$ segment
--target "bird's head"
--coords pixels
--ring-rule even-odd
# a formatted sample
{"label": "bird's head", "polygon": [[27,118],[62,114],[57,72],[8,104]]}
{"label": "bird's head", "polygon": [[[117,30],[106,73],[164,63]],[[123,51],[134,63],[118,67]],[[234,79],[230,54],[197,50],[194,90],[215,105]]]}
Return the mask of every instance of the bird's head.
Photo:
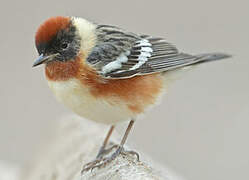
{"label": "bird's head", "polygon": [[35,42],[37,50],[39,54],[39,58],[34,62],[33,66],[37,66],[41,64],[47,64],[55,62],[60,63],[66,63],[69,61],[74,61],[80,53],[87,55],[91,49],[94,45],[95,41],[95,35],[94,33],[95,25],[81,18],[69,17],[65,17],[59,16],[50,18],[40,25],[37,31],[35,38]]}

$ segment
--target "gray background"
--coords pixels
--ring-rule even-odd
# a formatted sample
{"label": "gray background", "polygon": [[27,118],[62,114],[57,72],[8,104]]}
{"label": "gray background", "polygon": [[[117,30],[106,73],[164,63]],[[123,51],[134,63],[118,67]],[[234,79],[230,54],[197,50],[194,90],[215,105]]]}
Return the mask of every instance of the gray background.
{"label": "gray background", "polygon": [[249,144],[248,140],[249,134],[249,85],[248,81],[249,75],[248,71],[249,21],[249,0],[230,1],[226,0],[219,0],[157,1],[114,0],[104,1],[91,0],[71,1],[59,0],[61,1],[42,0],[44,1],[1,1],[0,12],[1,29],[0,38],[1,59],[0,66],[0,118],[0,159],[13,161],[22,164],[28,163],[41,141],[46,143],[46,137],[53,132],[55,120],[71,112],[56,102],[46,83],[43,72],[43,68],[32,69],[31,66],[37,55],[34,45],[34,35],[39,24],[49,17],[57,15],[67,15],[80,16],[96,22],[118,25],[131,31],[138,32],[164,37],[169,41],[175,44],[182,51],[192,53],[198,53],[218,51],[227,52],[235,56],[231,59],[202,65],[185,74],[182,78],[170,86],[168,94],[164,99],[162,104],[150,112],[144,119],[137,122],[135,128],[130,137],[129,142],[139,149],[145,152],[158,161],[174,169],[185,177],[192,180],[249,179]]}

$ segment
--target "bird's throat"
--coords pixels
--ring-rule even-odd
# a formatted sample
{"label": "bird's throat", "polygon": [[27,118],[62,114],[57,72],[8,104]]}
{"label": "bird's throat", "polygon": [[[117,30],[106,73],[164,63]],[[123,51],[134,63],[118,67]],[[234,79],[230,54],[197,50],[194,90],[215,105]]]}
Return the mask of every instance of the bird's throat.
{"label": "bird's throat", "polygon": [[65,81],[77,76],[77,75],[80,70],[80,58],[77,58],[73,60],[69,60],[65,62],[58,61],[54,61],[47,64],[45,68],[45,74],[48,80],[57,81]]}

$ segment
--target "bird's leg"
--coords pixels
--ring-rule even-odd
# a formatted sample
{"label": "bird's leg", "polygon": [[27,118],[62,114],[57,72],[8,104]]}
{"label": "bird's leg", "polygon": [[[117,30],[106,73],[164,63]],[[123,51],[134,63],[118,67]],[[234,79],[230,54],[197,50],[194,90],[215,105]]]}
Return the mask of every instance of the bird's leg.
{"label": "bird's leg", "polygon": [[115,127],[116,126],[112,125],[107,134],[107,136],[106,136],[104,141],[97,155],[96,159],[101,159],[103,156],[105,154],[112,150],[113,149],[106,149],[108,150],[105,149],[112,133]]}
{"label": "bird's leg", "polygon": [[[139,160],[139,154],[137,152],[133,151],[128,151],[124,150],[124,145],[127,139],[132,127],[134,124],[134,120],[131,120],[129,124],[121,141],[120,145],[116,146],[118,145],[113,145],[117,147],[117,150],[112,154],[110,158],[106,158],[105,161],[107,162],[102,163],[104,164],[109,162],[115,159],[118,155],[123,154],[127,155],[128,154],[136,155],[138,160]],[[103,164],[99,164],[101,165],[95,166],[98,167],[102,165]]]}
{"label": "bird's leg", "polygon": [[124,150],[124,147],[123,147],[131,130],[132,126],[133,126],[135,121],[133,120],[131,120],[122,139],[122,140],[117,150],[116,151],[111,157],[112,160],[116,158],[119,154],[130,154],[135,155],[137,156],[137,160],[139,160],[139,154],[137,152],[133,151],[128,151]]}
{"label": "bird's leg", "polygon": [[97,155],[95,160],[84,165],[83,168],[82,173],[84,170],[85,169],[89,169],[87,168],[95,165],[100,162],[103,157],[103,155],[108,153],[109,152],[113,149],[115,145],[108,149],[105,149],[112,133],[115,127],[116,126],[112,125],[107,134],[101,147]]}
{"label": "bird's leg", "polygon": [[[120,145],[115,145],[110,149],[113,149],[114,146],[118,149],[109,157],[102,159],[102,163],[101,160],[100,160],[96,163],[90,164],[86,167],[85,165],[82,171],[82,173],[91,169],[97,168],[107,164],[115,159],[121,154],[129,154],[136,155],[138,160],[139,160],[139,154],[134,151],[125,151],[123,146],[124,146],[125,143],[129,134],[134,123],[134,120],[131,120],[129,124],[121,141]],[[101,162],[100,164],[96,164],[100,162]]]}

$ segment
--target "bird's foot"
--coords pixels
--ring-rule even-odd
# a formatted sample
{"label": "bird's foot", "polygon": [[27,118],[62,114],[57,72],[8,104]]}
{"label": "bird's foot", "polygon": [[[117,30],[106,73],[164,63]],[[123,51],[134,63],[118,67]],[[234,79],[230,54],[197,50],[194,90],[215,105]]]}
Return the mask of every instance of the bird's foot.
{"label": "bird's foot", "polygon": [[109,153],[115,148],[118,148],[119,146],[119,145],[112,143],[111,144],[112,145],[111,147],[106,149],[102,146],[99,151],[97,155],[96,159],[84,165],[82,170],[81,173],[81,174],[95,167],[96,164],[97,166],[97,164],[102,162],[103,160],[104,162],[104,156]]}
{"label": "bird's foot", "polygon": [[120,146],[116,144],[115,144],[111,142],[110,141],[110,146],[112,147],[105,149],[105,146],[102,146],[99,151],[97,155],[96,159],[101,159],[107,154],[111,152],[114,148],[118,148]]}
{"label": "bird's foot", "polygon": [[[125,155],[134,155],[136,156],[138,161],[139,161],[139,154],[137,152],[133,151],[125,151],[123,147],[116,145],[114,145],[110,148],[105,150],[101,150],[104,152],[99,154],[101,154],[100,158],[95,160],[91,162],[86,164],[81,172],[83,174],[84,172],[105,166],[117,158],[120,154]],[[104,158],[102,157],[113,149],[116,148],[117,148],[115,152],[109,157]]]}

